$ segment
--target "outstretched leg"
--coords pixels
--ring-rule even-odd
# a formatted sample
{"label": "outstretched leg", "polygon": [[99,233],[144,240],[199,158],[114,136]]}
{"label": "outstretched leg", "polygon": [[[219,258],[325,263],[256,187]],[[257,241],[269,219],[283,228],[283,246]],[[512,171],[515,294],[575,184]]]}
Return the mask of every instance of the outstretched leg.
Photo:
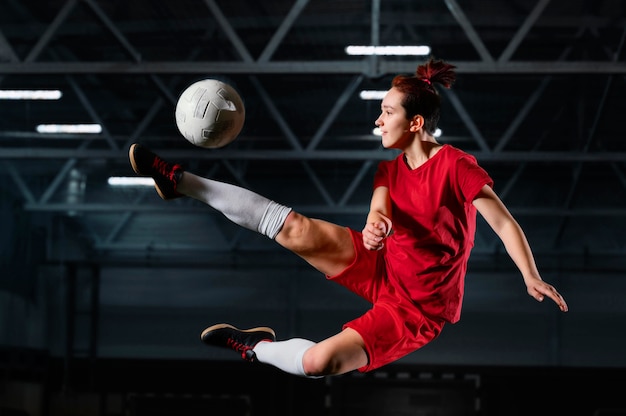
{"label": "outstretched leg", "polygon": [[129,150],[129,158],[134,171],[140,175],[151,176],[155,181],[155,187],[159,195],[166,200],[177,198],[186,195],[204,202],[222,213],[233,222],[241,226],[260,233],[274,239],[291,209],[243,188],[236,186],[200,177],[191,173],[184,171],[181,165],[167,162],[154,153],[139,144],[132,144]]}
{"label": "outstretched leg", "polygon": [[177,186],[178,192],[199,200],[221,212],[234,223],[272,238],[281,245],[300,256],[325,275],[334,275],[339,273],[353,261],[355,255],[351,237],[347,228],[325,221],[307,217],[251,191],[237,186],[201,177],[189,172],[183,172]]}
{"label": "outstretched leg", "polygon": [[233,222],[243,227],[260,233],[274,240],[280,230],[291,208],[279,204],[260,195],[243,188],[233,185],[201,177],[189,172],[183,172],[178,182],[177,191],[207,204],[220,212]]}
{"label": "outstretched leg", "polygon": [[279,244],[300,256],[325,275],[334,275],[339,273],[353,261],[355,255],[349,231],[344,227],[321,220],[310,218],[295,212],[290,208],[280,204],[244,188],[206,178],[184,171],[180,164],[169,163],[139,144],[133,144],[128,153],[134,171],[140,175],[153,177],[158,194],[164,199],[168,200],[186,195],[203,202],[219,211],[233,222],[245,228],[258,232],[276,240]]}

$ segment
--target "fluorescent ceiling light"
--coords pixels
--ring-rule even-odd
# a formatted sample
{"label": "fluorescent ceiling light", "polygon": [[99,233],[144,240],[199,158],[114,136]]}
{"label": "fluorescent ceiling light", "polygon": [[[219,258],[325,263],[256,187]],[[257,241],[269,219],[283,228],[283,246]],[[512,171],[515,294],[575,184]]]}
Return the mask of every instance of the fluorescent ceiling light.
{"label": "fluorescent ceiling light", "polygon": [[155,184],[154,180],[149,177],[108,177],[108,184],[112,186],[154,186]]}
{"label": "fluorescent ceiling light", "polygon": [[39,133],[67,133],[78,134],[83,133],[94,134],[98,134],[102,132],[102,128],[100,124],[41,124],[36,127],[36,131]]}
{"label": "fluorescent ceiling light", "polygon": [[359,94],[360,98],[363,100],[382,100],[388,91],[386,90],[382,91],[378,90],[362,90]]}
{"label": "fluorescent ceiling light", "polygon": [[[381,131],[379,127],[375,127],[372,131],[373,134],[377,136],[382,136]],[[443,134],[441,129],[437,128],[433,136],[438,138],[439,137],[443,136],[441,135]]]}
{"label": "fluorescent ceiling light", "polygon": [[350,45],[345,48],[346,53],[349,55],[356,55],[360,56],[367,55],[390,55],[403,56],[426,55],[430,54],[431,48],[428,46],[362,46]]}
{"label": "fluorescent ceiling light", "polygon": [[59,100],[62,96],[62,92],[59,90],[0,90],[0,99],[7,100]]}

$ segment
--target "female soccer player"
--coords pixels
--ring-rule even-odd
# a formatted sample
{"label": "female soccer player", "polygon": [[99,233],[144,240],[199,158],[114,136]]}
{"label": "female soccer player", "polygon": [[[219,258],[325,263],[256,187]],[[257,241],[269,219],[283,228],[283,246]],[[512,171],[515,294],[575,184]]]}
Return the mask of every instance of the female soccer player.
{"label": "female soccer player", "polygon": [[272,365],[288,373],[308,377],[336,375],[356,370],[363,372],[374,370],[419,349],[437,337],[446,323],[456,323],[460,317],[467,263],[474,240],[477,211],[481,214],[498,236],[520,272],[530,296],[541,302],[547,296],[565,313],[568,309],[566,302],[553,286],[541,279],[524,232],[492,188],[494,182],[474,157],[450,145],[438,143],[433,134],[440,116],[441,101],[435,83],[449,89],[456,78],[453,66],[443,61],[431,59],[418,67],[415,75],[397,75],[381,104],[381,114],[375,122],[382,132],[382,146],[400,150],[401,154],[393,160],[380,162],[374,180],[370,208],[363,231],[358,231],[318,219],[310,218],[243,188],[197,176],[182,169],[181,165],[167,162],[139,144],[133,144],[128,154],[135,173],[154,178],[157,192],[165,200],[187,195],[204,202],[219,211],[236,224],[263,234],[300,256],[329,279],[371,302],[372,307],[361,316],[345,324],[340,332],[318,343],[300,338],[277,341],[274,331],[269,326],[242,330],[228,324],[213,325],[202,332],[201,339],[206,344],[234,349],[245,359]]}

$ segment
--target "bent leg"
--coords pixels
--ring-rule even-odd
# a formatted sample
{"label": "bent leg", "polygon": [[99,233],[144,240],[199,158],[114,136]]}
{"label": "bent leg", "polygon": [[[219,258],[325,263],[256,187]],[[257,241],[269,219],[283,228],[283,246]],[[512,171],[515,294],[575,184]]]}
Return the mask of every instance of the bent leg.
{"label": "bent leg", "polygon": [[355,330],[348,328],[340,333],[323,341],[317,343],[301,338],[293,338],[285,341],[261,342],[254,347],[254,352],[258,361],[265,364],[271,365],[291,374],[308,377],[318,377],[343,374],[367,365],[368,361],[362,338]]}
{"label": "bent leg", "polygon": [[304,354],[302,362],[304,371],[308,376],[326,376],[343,374],[363,367],[368,364],[368,358],[363,340],[359,334],[354,330],[350,328],[346,328],[341,332],[316,344],[307,350]]}

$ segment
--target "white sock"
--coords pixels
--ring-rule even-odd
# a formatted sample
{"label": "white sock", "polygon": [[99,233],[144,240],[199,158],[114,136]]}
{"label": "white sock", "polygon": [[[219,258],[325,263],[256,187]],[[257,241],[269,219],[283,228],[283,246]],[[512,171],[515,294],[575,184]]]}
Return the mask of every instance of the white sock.
{"label": "white sock", "polygon": [[253,349],[259,362],[272,365],[290,374],[312,378],[317,378],[319,377],[309,376],[304,371],[302,360],[305,352],[317,343],[301,338],[293,338],[285,341],[267,342],[259,342]]}
{"label": "white sock", "polygon": [[221,212],[231,221],[243,227],[260,233],[274,239],[281,230],[287,216],[291,212],[291,208],[279,204],[244,188],[237,186],[201,177],[185,171],[177,187],[177,191],[203,202]]}

